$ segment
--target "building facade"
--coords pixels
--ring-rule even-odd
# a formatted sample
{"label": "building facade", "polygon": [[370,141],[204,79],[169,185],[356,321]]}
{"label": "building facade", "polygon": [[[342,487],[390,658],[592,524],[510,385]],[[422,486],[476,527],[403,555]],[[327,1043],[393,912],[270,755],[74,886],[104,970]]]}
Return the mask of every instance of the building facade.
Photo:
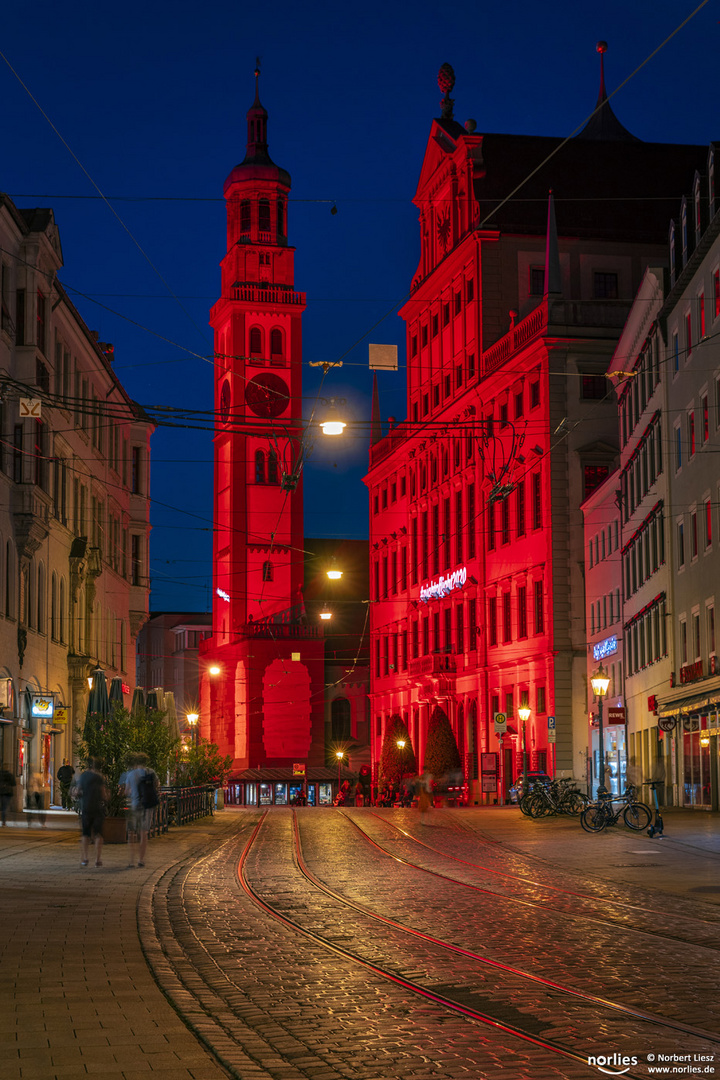
{"label": "building facade", "polygon": [[720,328],[720,221],[715,194],[715,144],[711,144],[703,167],[696,172],[669,231],[669,274],[649,269],[609,372],[617,387],[620,414],[624,603],[623,622],[629,736],[628,753],[640,778],[662,780],[664,801],[700,809],[718,809],[718,709],[720,702],[720,669],[716,657],[716,609],[720,491],[715,463],[720,441],[720,356],[716,339]]}
{"label": "building facade", "polygon": [[137,636],[136,684],[146,690],[159,688],[172,693],[181,734],[188,736],[191,730],[187,720],[188,713],[199,713],[199,643],[212,633],[210,613],[182,612],[152,612]]}
{"label": "building facade", "polygon": [[[617,469],[582,502],[586,542],[585,557],[585,601],[587,652],[586,680],[588,715],[586,778],[588,791],[596,792],[600,777],[600,754],[602,745],[605,787],[614,794],[623,793],[626,787],[627,749],[626,709],[624,696],[622,619],[623,615],[623,591],[619,494],[619,473]],[[591,679],[601,665],[610,680],[607,693],[602,704],[602,739],[600,728],[600,704],[593,694]]]}
{"label": "building facade", "polygon": [[129,398],[113,371],[113,348],[88,329],[57,277],[63,264],[59,233],[51,209],[20,210],[5,196],[0,196],[0,292],[2,303],[0,338],[0,384],[2,388],[2,438],[0,442],[0,486],[4,491],[0,513],[0,684],[2,761],[22,782],[16,788],[18,806],[22,806],[22,785],[30,772],[41,772],[52,783],[63,758],[74,760],[74,737],[84,722],[90,673],[99,666],[120,679],[129,694],[135,682],[135,640],[148,612],[149,579],[148,570],[150,445],[151,423],[140,407]]}
{"label": "building facade", "polygon": [[[433,121],[415,199],[420,214],[420,263],[401,315],[407,324],[407,419],[373,444],[370,457],[371,625],[371,733],[373,762],[377,764],[388,720],[399,714],[406,722],[421,766],[429,716],[439,706],[451,721],[473,802],[503,800],[524,762],[584,780],[587,724],[584,550],[581,503],[618,463],[617,417],[604,375],[647,264],[666,257],[665,224],[659,203],[640,196],[684,190],[703,149],[640,143],[617,122],[601,89],[596,115],[574,140],[477,133],[474,120],[462,125],[453,118],[452,71],[441,68],[442,117]],[[516,712],[522,705],[532,712],[523,737]],[[501,740],[494,733],[496,714],[509,718]]]}

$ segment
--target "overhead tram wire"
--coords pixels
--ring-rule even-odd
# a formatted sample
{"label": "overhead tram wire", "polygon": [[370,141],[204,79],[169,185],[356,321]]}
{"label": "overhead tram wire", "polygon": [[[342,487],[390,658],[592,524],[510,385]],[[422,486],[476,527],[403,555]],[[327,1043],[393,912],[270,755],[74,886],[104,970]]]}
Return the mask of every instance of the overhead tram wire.
{"label": "overhead tram wire", "polygon": [[42,106],[10,62],[7,56],[0,49],[0,57],[20,84],[51,128],[98,194],[137,249],[202,338],[206,339],[207,335],[197,324],[187,309],[182,303],[158,268],[152,261],[132,232],[117,212],[99,186],[65,139]]}

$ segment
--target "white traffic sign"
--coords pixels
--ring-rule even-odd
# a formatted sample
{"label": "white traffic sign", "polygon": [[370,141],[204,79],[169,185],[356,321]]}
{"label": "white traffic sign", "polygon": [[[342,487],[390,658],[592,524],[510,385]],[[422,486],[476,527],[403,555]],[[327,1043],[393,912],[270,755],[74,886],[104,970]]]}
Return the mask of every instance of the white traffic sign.
{"label": "white traffic sign", "polygon": [[25,418],[29,417],[38,419],[42,417],[42,404],[41,399],[23,398],[19,398],[19,418]]}
{"label": "white traffic sign", "polygon": [[548,732],[548,744],[552,744],[556,743],[556,733],[555,729],[550,729]]}
{"label": "white traffic sign", "polygon": [[507,714],[500,712],[496,712],[494,715],[494,730],[496,735],[503,736],[507,731]]}

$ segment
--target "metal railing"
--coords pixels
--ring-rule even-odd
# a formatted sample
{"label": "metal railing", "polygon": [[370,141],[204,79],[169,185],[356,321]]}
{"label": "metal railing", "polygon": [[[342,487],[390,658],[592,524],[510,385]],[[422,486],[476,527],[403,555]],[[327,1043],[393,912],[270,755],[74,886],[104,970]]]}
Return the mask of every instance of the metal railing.
{"label": "metal railing", "polygon": [[159,795],[159,804],[154,809],[149,835],[154,836],[168,831],[171,826],[179,826],[207,816],[214,816],[215,785],[199,785],[190,787],[167,787],[162,789]]}

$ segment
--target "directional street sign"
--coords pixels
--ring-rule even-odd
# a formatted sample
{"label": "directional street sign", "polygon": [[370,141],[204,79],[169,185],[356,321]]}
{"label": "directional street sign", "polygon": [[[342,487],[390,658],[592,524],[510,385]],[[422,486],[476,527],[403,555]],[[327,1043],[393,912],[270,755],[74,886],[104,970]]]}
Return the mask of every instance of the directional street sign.
{"label": "directional street sign", "polygon": [[494,730],[496,735],[504,735],[507,731],[507,714],[500,712],[496,712],[494,715]]}

